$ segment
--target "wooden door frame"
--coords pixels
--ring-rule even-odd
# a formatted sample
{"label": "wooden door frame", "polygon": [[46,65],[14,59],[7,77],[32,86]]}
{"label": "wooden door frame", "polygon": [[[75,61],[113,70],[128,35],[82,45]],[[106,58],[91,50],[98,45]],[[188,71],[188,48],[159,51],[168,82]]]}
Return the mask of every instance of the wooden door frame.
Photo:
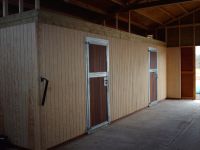
{"label": "wooden door frame", "polygon": [[[86,37],[85,44],[86,46],[85,51],[85,55],[86,73],[86,128],[88,129],[86,129],[88,133],[95,129],[107,124],[110,123],[111,119],[110,118],[110,90],[109,86],[110,88],[109,82],[110,84],[109,66],[109,42],[108,40],[100,39],[101,38]],[[108,119],[107,121],[93,127],[91,127],[90,120],[90,78],[93,77],[107,77],[108,86],[107,87],[107,111]],[[107,72],[91,73],[89,71],[89,44],[99,45],[104,46],[106,46],[107,64]]]}
{"label": "wooden door frame", "polygon": [[[150,47],[148,49],[148,57],[149,61],[148,68],[148,98],[149,106],[154,103],[157,103],[158,101],[158,50],[156,48]],[[150,87],[151,89],[150,80],[151,80],[150,75],[151,74],[150,69],[151,71],[150,66],[150,52],[156,52],[157,54],[157,70],[156,68],[157,72],[157,100],[156,100],[152,102],[151,101],[151,96],[150,93],[151,95],[150,90],[151,90]]]}

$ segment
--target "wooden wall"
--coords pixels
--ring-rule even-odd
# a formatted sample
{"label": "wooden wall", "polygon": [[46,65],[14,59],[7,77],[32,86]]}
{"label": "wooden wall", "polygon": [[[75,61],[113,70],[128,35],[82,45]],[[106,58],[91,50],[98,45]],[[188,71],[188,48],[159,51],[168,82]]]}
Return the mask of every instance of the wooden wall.
{"label": "wooden wall", "polygon": [[[1,109],[3,113],[0,116],[0,120],[3,120],[4,134],[8,136],[12,143],[26,148],[34,148],[36,132],[35,127],[38,127],[38,120],[35,122],[39,112],[36,108],[36,105],[38,105],[38,81],[37,60],[36,37],[36,32],[35,23],[27,23],[29,24],[17,25],[8,27],[0,28],[0,91]],[[37,134],[37,140],[39,137]]]}
{"label": "wooden wall", "polygon": [[181,98],[181,52],[179,47],[175,48],[167,48],[167,98]]}
{"label": "wooden wall", "polygon": [[[41,124],[45,127],[42,131],[42,136],[43,148],[45,148],[53,146],[82,134],[86,132],[86,78],[84,54],[85,46],[85,36],[104,38],[109,40],[110,48],[110,96],[111,118],[112,121],[145,107],[148,105],[148,47],[154,47],[158,49],[158,66],[159,72],[158,85],[159,89],[158,94],[159,99],[166,99],[166,47],[160,45],[152,44],[151,40],[147,41],[141,39],[143,38],[126,39],[122,37],[118,38],[107,36],[102,36],[81,31],[57,26],[53,25],[41,24],[39,26],[39,57],[40,75],[48,78],[50,82],[45,106],[41,110]],[[92,31],[92,26],[89,27]]]}

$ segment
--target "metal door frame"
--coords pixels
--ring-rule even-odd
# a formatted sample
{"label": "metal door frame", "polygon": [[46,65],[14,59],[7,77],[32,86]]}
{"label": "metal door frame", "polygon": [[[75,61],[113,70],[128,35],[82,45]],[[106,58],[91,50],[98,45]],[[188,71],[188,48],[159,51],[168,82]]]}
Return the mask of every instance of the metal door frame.
{"label": "metal door frame", "polygon": [[[149,105],[153,103],[156,103],[158,100],[158,50],[156,48],[150,47],[148,49],[148,54],[149,52],[148,56],[149,54],[148,58],[149,56],[149,60],[148,73],[148,97]],[[157,94],[157,100],[155,100],[151,102],[151,92],[150,94],[151,87],[150,83],[151,77],[150,79],[151,72],[156,72],[157,76],[157,92],[156,90]],[[150,66],[150,52],[156,52],[157,54],[157,69],[151,69]]]}
{"label": "metal door frame", "polygon": [[[93,130],[109,123],[110,123],[110,97],[109,93],[110,89],[109,86],[110,88],[109,82],[110,84],[109,66],[109,41],[107,40],[96,38],[90,37],[86,37],[85,43],[86,47],[85,53],[85,57],[86,63],[85,61],[86,67],[86,102],[86,122],[87,132],[89,132]],[[107,77],[107,83],[108,81],[107,90],[107,110],[108,120],[95,126],[91,127],[90,120],[90,78],[94,78],[96,77]],[[107,64],[107,72],[100,72],[90,73],[89,70],[89,44],[99,45],[104,46],[106,46],[106,54],[107,60],[106,58]]]}

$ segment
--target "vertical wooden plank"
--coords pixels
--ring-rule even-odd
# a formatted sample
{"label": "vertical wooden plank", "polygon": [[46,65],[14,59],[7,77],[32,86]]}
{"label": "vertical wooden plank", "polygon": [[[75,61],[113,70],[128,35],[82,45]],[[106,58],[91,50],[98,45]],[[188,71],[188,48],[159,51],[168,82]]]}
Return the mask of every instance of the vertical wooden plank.
{"label": "vertical wooden plank", "polygon": [[3,17],[6,17],[8,14],[8,0],[4,0],[2,1],[3,13]]}

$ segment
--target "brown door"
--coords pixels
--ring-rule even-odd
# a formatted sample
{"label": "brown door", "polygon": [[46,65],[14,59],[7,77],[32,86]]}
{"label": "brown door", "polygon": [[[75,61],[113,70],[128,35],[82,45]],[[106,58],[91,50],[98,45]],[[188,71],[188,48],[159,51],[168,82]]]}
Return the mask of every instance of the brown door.
{"label": "brown door", "polygon": [[181,50],[181,95],[182,99],[195,99],[195,51],[194,47],[182,47]]}
{"label": "brown door", "polygon": [[89,44],[89,77],[90,105],[90,128],[94,127],[98,125],[107,121],[108,121],[108,116],[107,97],[107,87],[108,83],[107,78],[107,50],[106,46],[97,45],[91,44]]}
{"label": "brown door", "polygon": [[149,68],[150,72],[150,102],[156,101],[157,99],[157,52],[153,51],[150,51],[150,70]]}

